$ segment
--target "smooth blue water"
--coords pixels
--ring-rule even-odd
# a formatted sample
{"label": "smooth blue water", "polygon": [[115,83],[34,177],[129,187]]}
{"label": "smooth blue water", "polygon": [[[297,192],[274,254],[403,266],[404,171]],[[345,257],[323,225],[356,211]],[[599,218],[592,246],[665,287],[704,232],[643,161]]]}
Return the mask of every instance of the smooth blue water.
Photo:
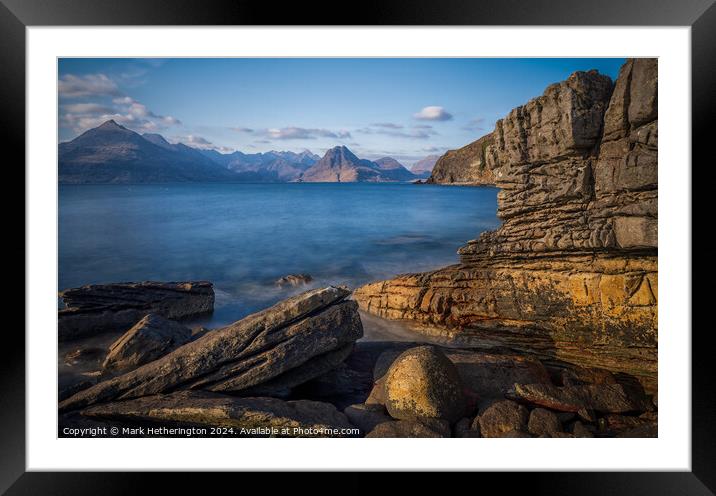
{"label": "smooth blue water", "polygon": [[468,240],[500,225],[496,215],[496,187],[454,187],[402,184],[335,183],[289,184],[216,184],[59,186],[59,290],[91,283],[150,280],[208,280],[214,282],[217,295],[216,310],[206,325],[215,326],[226,324],[304,289],[277,289],[273,281],[289,273],[308,273],[315,279],[309,287],[343,284],[353,287],[372,281],[388,278],[400,273],[428,270],[458,262],[456,250]]}

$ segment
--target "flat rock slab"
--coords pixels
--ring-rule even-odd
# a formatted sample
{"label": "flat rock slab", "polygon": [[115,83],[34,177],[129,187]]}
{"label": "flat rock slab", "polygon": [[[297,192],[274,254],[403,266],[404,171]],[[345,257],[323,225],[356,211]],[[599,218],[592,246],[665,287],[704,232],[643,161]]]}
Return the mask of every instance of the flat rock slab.
{"label": "flat rock slab", "polygon": [[60,340],[69,340],[105,332],[126,331],[149,313],[154,313],[166,318],[177,320],[205,314],[213,311],[215,297],[212,283],[205,281],[173,282],[160,282],[146,281],[84,286],[63,291],[59,294],[66,307],[58,311],[58,335]]}
{"label": "flat rock slab", "polygon": [[242,395],[247,396],[265,396],[285,398],[289,397],[293,392],[294,388],[339,367],[352,352],[354,345],[351,343],[310,359],[305,363],[278,376],[268,381],[246,389],[242,391]]}
{"label": "flat rock slab", "polygon": [[234,428],[236,436],[313,437],[344,437],[355,436],[354,427],[344,414],[340,412],[331,404],[306,400],[286,401],[274,398],[241,398],[202,391],[181,391],[170,394],[148,396],[132,400],[96,405],[82,411],[82,416],[97,420],[109,420],[146,425],[146,421],[161,424],[221,427]]}
{"label": "flat rock slab", "polygon": [[121,371],[127,371],[154,360],[188,342],[192,340],[192,330],[178,323],[155,314],[148,314],[134,326],[112,344],[102,366],[104,370]]}
{"label": "flat rock slab", "polygon": [[249,316],[229,326],[211,332],[196,340],[186,344],[161,358],[123,375],[104,381],[61,402],[59,408],[61,412],[84,408],[92,404],[172,392],[178,389],[188,389],[235,393],[268,381],[307,362],[313,358],[352,343],[363,335],[356,302],[344,300],[351,293],[345,288],[328,287],[308,291],[283,301],[267,309]]}
{"label": "flat rock slab", "polygon": [[519,401],[562,412],[578,412],[588,410],[604,413],[621,413],[651,411],[653,406],[644,395],[631,391],[619,384],[596,384],[559,387],[546,384],[516,384],[513,390],[509,393],[510,397]]}

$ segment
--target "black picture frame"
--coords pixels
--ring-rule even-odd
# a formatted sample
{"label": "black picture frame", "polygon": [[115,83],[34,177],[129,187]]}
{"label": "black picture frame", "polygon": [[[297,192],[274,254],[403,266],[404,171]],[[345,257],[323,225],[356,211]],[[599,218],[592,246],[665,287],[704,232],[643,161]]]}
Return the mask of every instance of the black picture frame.
{"label": "black picture frame", "polygon": [[[154,25],[488,25],[611,26],[691,26],[692,46],[692,162],[707,162],[709,124],[714,122],[714,99],[716,84],[716,7],[713,0],[484,0],[476,1],[456,0],[370,1],[355,5],[352,12],[344,6],[326,2],[284,2],[279,9],[273,2],[212,0],[0,0],[0,57],[2,97],[2,141],[9,160],[5,162],[6,187],[23,195],[25,150],[25,28],[29,26]],[[552,494],[626,494],[633,495],[682,494],[714,494],[716,487],[716,405],[711,378],[716,376],[709,327],[701,327],[692,334],[692,382],[692,472],[647,473],[557,473],[479,474],[479,487],[486,489],[493,479],[509,489]],[[133,473],[42,473],[25,471],[25,340],[18,323],[3,330],[4,355],[0,377],[0,492],[11,494],[126,494],[135,492],[160,475]],[[8,222],[22,223],[23,234],[25,220],[14,214],[21,199],[8,194],[2,195]],[[25,237],[17,235],[5,246],[14,260],[25,259]],[[342,476],[341,486],[370,490],[365,473]],[[187,489],[202,479],[198,475],[170,474],[171,483]],[[310,483],[305,474],[293,474],[293,484]],[[263,482],[242,479],[242,486]],[[685,173],[691,173],[685,165],[669,164],[683,168]],[[697,296],[695,308],[704,296]],[[14,286],[13,295],[21,292]],[[19,266],[15,261],[7,266]]]}

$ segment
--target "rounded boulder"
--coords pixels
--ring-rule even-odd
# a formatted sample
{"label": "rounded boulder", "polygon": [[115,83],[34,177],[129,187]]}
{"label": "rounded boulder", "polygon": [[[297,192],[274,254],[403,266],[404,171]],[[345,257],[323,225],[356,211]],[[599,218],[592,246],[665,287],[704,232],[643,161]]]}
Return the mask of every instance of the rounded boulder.
{"label": "rounded boulder", "polygon": [[438,349],[432,346],[419,346],[405,351],[395,359],[385,376],[384,390],[385,396],[385,405],[390,415],[395,419],[410,420],[425,418],[439,418],[454,422],[458,420],[464,415],[466,408],[466,401],[461,380],[454,364]]}

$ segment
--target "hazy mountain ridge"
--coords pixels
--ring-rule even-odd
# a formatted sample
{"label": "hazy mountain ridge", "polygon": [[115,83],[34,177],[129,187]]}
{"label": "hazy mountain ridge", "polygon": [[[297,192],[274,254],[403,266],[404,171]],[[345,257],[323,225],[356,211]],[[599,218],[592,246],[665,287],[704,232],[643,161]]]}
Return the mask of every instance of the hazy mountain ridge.
{"label": "hazy mountain ridge", "polygon": [[298,179],[302,173],[321,158],[308,150],[298,153],[287,151],[271,151],[263,153],[248,154],[238,151],[227,154],[222,154],[214,150],[203,150],[205,155],[228,169],[238,173],[252,172],[257,174],[260,180],[274,182],[288,182]]}
{"label": "hazy mountain ridge", "polygon": [[159,135],[150,135],[149,139],[110,120],[95,128],[87,131],[71,141],[58,145],[58,179],[60,183],[88,184],[117,183],[187,182],[204,181],[208,182],[235,180],[237,175],[189,147],[170,144]]}
{"label": "hazy mountain ridge", "polygon": [[394,158],[390,157],[383,157],[374,161],[380,168],[382,172],[382,176],[389,180],[402,181],[409,181],[417,179],[415,174],[414,174]]}
{"label": "hazy mountain ridge", "polygon": [[141,135],[110,120],[68,142],[59,144],[59,182],[73,184],[191,182],[232,181],[243,182],[406,182],[420,178],[392,157],[384,157],[374,161],[359,158],[345,146],[330,148],[322,158],[308,150],[300,152],[274,151],[250,154],[239,151],[224,154],[212,149],[197,149],[181,143],[171,143],[160,134],[148,133]]}
{"label": "hazy mountain ridge", "polygon": [[430,155],[415,163],[410,169],[411,172],[417,176],[422,179],[427,179],[431,174],[435,165],[440,158],[440,155]]}
{"label": "hazy mountain ridge", "polygon": [[323,157],[306,171],[299,180],[303,182],[386,182],[409,181],[416,177],[406,169],[397,161],[389,157],[385,157],[376,162],[359,158],[344,146],[337,146],[328,150]]}

